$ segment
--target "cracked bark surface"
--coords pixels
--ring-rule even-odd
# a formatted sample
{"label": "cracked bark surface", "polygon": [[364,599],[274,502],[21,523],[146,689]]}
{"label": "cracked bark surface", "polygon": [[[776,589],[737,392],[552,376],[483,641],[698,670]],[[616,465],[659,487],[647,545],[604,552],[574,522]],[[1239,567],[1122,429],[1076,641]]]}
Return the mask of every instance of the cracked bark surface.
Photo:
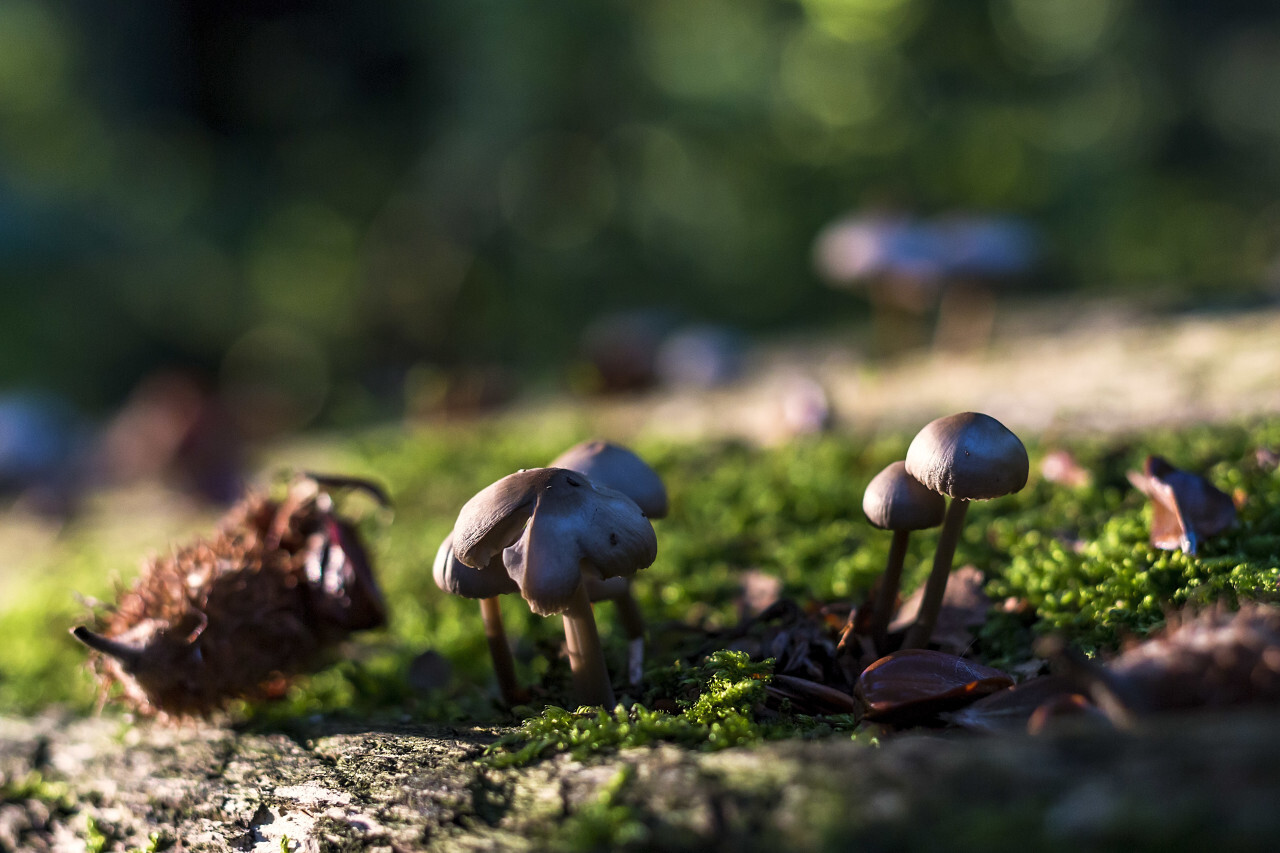
{"label": "cracked bark surface", "polygon": [[[314,722],[302,735],[236,733],[226,728],[131,726],[115,718],[0,720],[0,771],[7,791],[0,805],[0,847],[34,851],[88,849],[91,818],[100,850],[145,849],[153,831],[173,850],[209,851],[304,850],[675,849],[701,850],[946,849],[1020,850],[1124,847],[1129,850],[1264,849],[1280,832],[1280,741],[1273,712],[1164,720],[1136,734],[1079,730],[1038,738],[914,734],[892,738],[876,747],[840,739],[778,742],[717,753],[694,753],[667,746],[626,751],[580,762],[563,755],[526,768],[496,771],[475,762],[493,730]],[[14,796],[14,783],[35,774],[66,791],[58,797]]]}

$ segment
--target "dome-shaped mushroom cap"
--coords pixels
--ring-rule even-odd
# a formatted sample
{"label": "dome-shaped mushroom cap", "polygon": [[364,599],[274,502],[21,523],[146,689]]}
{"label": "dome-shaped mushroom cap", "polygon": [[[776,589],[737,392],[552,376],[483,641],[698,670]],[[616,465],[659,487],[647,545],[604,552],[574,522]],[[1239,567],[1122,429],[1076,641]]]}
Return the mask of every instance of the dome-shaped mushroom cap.
{"label": "dome-shaped mushroom cap", "polygon": [[467,566],[484,567],[499,553],[510,578],[517,583],[533,611],[543,616],[564,611],[581,582],[585,566],[604,579],[632,574],[653,563],[658,547],[652,526],[633,500],[620,492],[597,486],[580,473],[556,468],[520,471],[489,486],[465,504],[454,527],[454,555]]}
{"label": "dome-shaped mushroom cap", "polygon": [[884,468],[867,486],[862,504],[864,512],[871,524],[878,528],[892,530],[917,530],[935,527],[942,523],[945,512],[945,500],[941,494],[931,490],[909,475],[904,462],[897,461]]}
{"label": "dome-shaped mushroom cap", "polygon": [[508,575],[500,557],[495,557],[483,570],[467,566],[453,555],[453,536],[451,532],[441,544],[434,561],[433,576],[438,587],[446,592],[468,598],[481,599],[520,591],[519,587]]}
{"label": "dome-shaped mushroom cap", "polygon": [[966,412],[937,419],[924,427],[911,442],[905,460],[906,472],[929,488],[956,499],[969,500],[989,499],[1017,492],[1026,485],[1029,463],[1025,447],[1017,437],[996,419],[981,413]]}
{"label": "dome-shaped mushroom cap", "polygon": [[578,444],[564,452],[551,463],[551,467],[576,471],[588,477],[594,484],[618,491],[631,498],[650,519],[664,518],[668,512],[668,496],[664,485],[657,473],[632,451],[619,445],[600,440],[592,440]]}

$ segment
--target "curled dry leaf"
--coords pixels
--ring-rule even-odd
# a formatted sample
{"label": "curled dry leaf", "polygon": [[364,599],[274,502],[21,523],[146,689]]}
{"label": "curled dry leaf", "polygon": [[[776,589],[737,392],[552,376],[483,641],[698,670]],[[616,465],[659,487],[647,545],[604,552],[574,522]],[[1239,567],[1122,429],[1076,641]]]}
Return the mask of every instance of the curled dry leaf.
{"label": "curled dry leaf", "polygon": [[[986,733],[1010,733],[1028,730],[1030,721],[1038,714],[1046,720],[1056,714],[1065,713],[1070,709],[1080,709],[1080,701],[1085,701],[1073,680],[1062,676],[1046,676],[1031,679],[1021,684],[991,694],[961,709],[939,715],[946,721],[968,730]],[[1043,722],[1036,727],[1043,729]]]}
{"label": "curled dry leaf", "polygon": [[781,674],[774,674],[766,690],[770,696],[789,700],[794,710],[805,714],[821,715],[854,713],[858,707],[857,703],[850,694],[810,680]]}
{"label": "curled dry leaf", "polygon": [[[949,575],[931,641],[943,651],[958,654],[967,650],[973,640],[973,629],[980,628],[987,620],[992,603],[985,593],[983,573],[973,566],[967,564]],[[889,628],[891,634],[904,632],[916,621],[925,588],[920,587],[902,604]]]}
{"label": "curled dry leaf", "polygon": [[360,488],[381,499],[380,489],[363,481],[309,477],[296,482],[282,502],[251,493],[227,513],[213,537],[183,546],[144,565],[140,578],[90,627],[76,627],[72,634],[95,651],[91,658],[104,701],[118,684],[125,702],[142,713],[176,717],[207,716],[235,699],[263,700],[280,697],[293,676],[313,669],[323,661],[323,653],[352,632],[384,625],[387,613],[366,552],[353,524],[333,512],[331,496],[319,483]]}
{"label": "curled dry leaf", "polygon": [[1002,671],[953,655],[931,650],[907,649],[890,654],[867,667],[858,679],[855,692],[866,707],[865,719],[894,722],[908,722],[926,719],[942,712],[957,709],[995,692],[1013,686],[1013,679]]}
{"label": "curled dry leaf", "polygon": [[1163,634],[1126,650],[1090,680],[1097,702],[1112,714],[1122,709],[1139,714],[1198,707],[1225,707],[1256,703],[1280,703],[1280,607],[1249,603],[1233,614],[1219,607],[1193,616],[1172,617]]}
{"label": "curled dry leaf", "polygon": [[1236,509],[1232,498],[1201,476],[1175,468],[1160,456],[1147,456],[1142,473],[1130,471],[1127,476],[1131,483],[1152,501],[1152,518],[1150,540],[1153,546],[1166,550],[1182,549],[1187,554],[1195,555],[1202,540],[1225,532],[1236,523]]}
{"label": "curled dry leaf", "polygon": [[739,579],[739,593],[735,600],[740,620],[758,616],[779,601],[783,583],[777,577],[754,569],[750,569],[742,573]]}
{"label": "curled dry leaf", "polygon": [[1092,474],[1078,463],[1075,458],[1069,451],[1063,450],[1050,451],[1042,460],[1040,468],[1042,477],[1049,482],[1075,489],[1087,487],[1092,481]]}

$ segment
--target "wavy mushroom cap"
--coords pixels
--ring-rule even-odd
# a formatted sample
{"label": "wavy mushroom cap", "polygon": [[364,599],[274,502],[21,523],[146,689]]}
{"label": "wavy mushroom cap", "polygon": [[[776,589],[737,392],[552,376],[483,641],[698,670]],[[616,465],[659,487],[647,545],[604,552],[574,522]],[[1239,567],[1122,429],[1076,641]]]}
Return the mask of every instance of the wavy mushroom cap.
{"label": "wavy mushroom cap", "polygon": [[996,419],[981,413],[966,412],[937,419],[924,427],[911,442],[905,460],[906,472],[933,491],[961,500],[991,499],[1016,492],[1026,486],[1029,464],[1025,447],[1015,435]]}
{"label": "wavy mushroom cap", "polygon": [[895,530],[917,530],[935,527],[942,523],[945,512],[945,500],[941,494],[931,490],[908,474],[904,461],[896,461],[885,468],[867,485],[862,504],[864,513],[872,525],[880,529]]}
{"label": "wavy mushroom cap", "polygon": [[629,575],[653,563],[658,548],[653,528],[634,501],[620,492],[594,485],[585,475],[557,467],[517,472],[487,487],[464,505],[454,529],[454,556],[464,564],[477,568],[487,566],[497,553],[533,611],[545,616],[564,611],[583,579],[584,568],[604,579]]}
{"label": "wavy mushroom cap", "polygon": [[[497,557],[483,569],[476,569],[466,565],[457,559],[452,550],[453,537],[452,532],[445,539],[438,550],[433,567],[433,576],[438,587],[448,593],[472,599],[490,598],[521,591],[519,585],[509,576],[501,558]],[[628,589],[629,578],[625,576],[603,579],[595,570],[583,572],[582,578],[590,600],[596,602],[616,599]]]}
{"label": "wavy mushroom cap", "polygon": [[453,535],[451,532],[441,544],[434,561],[433,576],[438,587],[448,593],[474,599],[490,598],[519,591],[519,587],[508,575],[500,557],[495,557],[486,567],[479,569],[468,566],[457,559],[453,552]]}
{"label": "wavy mushroom cap", "polygon": [[631,498],[650,519],[659,519],[668,515],[668,494],[659,475],[636,454],[625,447],[601,440],[592,440],[578,444],[564,452],[551,463],[551,467],[576,471],[588,477],[594,484],[618,491]]}

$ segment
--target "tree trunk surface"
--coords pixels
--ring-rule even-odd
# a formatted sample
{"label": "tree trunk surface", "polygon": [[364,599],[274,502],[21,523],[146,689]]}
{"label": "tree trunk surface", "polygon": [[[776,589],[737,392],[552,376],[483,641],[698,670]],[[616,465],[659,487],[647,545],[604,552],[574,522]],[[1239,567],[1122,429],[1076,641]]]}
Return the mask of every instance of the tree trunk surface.
{"label": "tree trunk surface", "polygon": [[493,770],[476,761],[497,730],[429,726],[317,722],[290,734],[243,733],[211,726],[131,725],[117,718],[0,720],[0,848],[14,850],[334,851],[612,849],[729,850],[1034,850],[1041,849],[1222,850],[1268,849],[1280,835],[1280,731],[1274,715],[1254,712],[1164,719],[1135,733],[1072,729],[1041,737],[992,737],[923,732],[884,738],[878,746],[841,737],[815,741],[784,741],[708,754],[664,746],[600,755],[581,762],[561,755],[521,769]]}

